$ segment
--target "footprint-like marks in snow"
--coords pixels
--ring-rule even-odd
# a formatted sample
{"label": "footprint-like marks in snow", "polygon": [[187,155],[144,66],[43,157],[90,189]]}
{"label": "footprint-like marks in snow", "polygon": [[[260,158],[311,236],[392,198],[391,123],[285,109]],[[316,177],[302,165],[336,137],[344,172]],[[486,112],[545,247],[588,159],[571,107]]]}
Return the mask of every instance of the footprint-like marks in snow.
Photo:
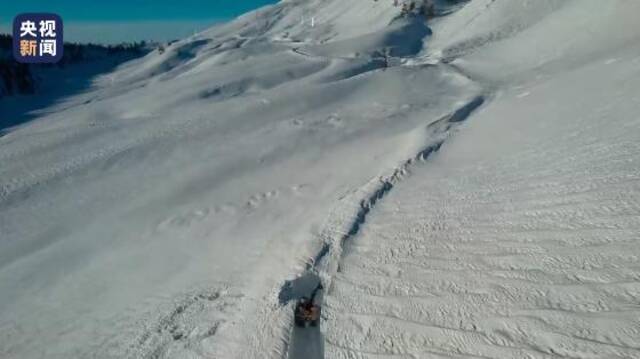
{"label": "footprint-like marks in snow", "polygon": [[160,222],[156,227],[156,231],[162,231],[174,229],[187,228],[198,224],[213,216],[232,216],[237,214],[243,208],[251,210],[255,210],[265,205],[282,197],[297,197],[305,195],[310,186],[307,184],[298,184],[284,188],[278,188],[250,195],[246,200],[237,204],[231,203],[226,203],[222,205],[192,209],[169,217]]}
{"label": "footprint-like marks in snow", "polygon": [[272,200],[277,199],[280,195],[280,190],[272,190],[270,191],[264,192],[252,195],[246,203],[248,207],[253,208],[257,208],[261,206],[265,203]]}
{"label": "footprint-like marks in snow", "polygon": [[136,357],[153,358],[162,358],[172,352],[172,348],[177,347],[183,348],[187,347],[194,348],[198,346],[200,342],[217,334],[221,326],[228,321],[228,315],[242,297],[242,294],[232,294],[226,289],[209,289],[192,293],[175,302],[167,312],[158,319],[156,323],[145,329],[136,342],[135,347]]}
{"label": "footprint-like marks in snow", "polygon": [[246,201],[245,206],[250,209],[256,209],[278,199],[282,197],[301,196],[306,192],[310,185],[304,184],[299,184],[293,186],[282,189],[283,188],[279,188],[268,191],[258,193],[253,195]]}

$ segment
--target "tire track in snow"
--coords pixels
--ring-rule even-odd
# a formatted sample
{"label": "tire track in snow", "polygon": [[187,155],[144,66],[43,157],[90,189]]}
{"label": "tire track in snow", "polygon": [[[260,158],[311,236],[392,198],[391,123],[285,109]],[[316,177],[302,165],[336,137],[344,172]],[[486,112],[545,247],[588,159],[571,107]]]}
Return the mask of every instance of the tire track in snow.
{"label": "tire track in snow", "polygon": [[[330,217],[337,215],[336,223],[332,223],[332,218],[328,219],[328,224],[320,235],[322,245],[318,252],[306,265],[306,274],[318,275],[318,280],[324,282],[324,287],[331,292],[331,280],[335,273],[340,272],[340,263],[343,256],[343,250],[346,244],[359,234],[366,221],[368,216],[378,203],[398,185],[412,168],[426,160],[440,149],[455,128],[469,118],[471,114],[481,107],[487,101],[485,96],[479,95],[453,112],[436,121],[429,124],[427,128],[433,141],[415,155],[404,162],[392,172],[390,176],[375,179],[353,193],[344,197],[342,201],[347,204],[347,210],[351,214],[341,215],[341,211],[333,212]],[[319,328],[314,328],[312,333],[299,334],[306,329],[293,328],[290,335],[289,342],[285,344],[289,349],[303,347],[307,342],[324,340]],[[298,297],[294,293],[304,284],[288,280],[282,285],[278,297],[280,304],[285,305]],[[303,356],[294,354],[297,351],[285,350],[287,359],[320,358],[324,357],[324,353],[306,351]],[[359,200],[351,198],[358,195],[361,190],[365,193]]]}

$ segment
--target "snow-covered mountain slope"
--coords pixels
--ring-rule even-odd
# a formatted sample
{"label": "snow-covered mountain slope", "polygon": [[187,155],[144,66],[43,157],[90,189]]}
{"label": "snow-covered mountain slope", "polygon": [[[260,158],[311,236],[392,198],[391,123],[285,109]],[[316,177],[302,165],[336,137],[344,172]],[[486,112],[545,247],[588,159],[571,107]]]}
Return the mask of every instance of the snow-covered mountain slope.
{"label": "snow-covered mountain slope", "polygon": [[[283,281],[299,273],[319,242],[315,235],[338,199],[418,151],[427,140],[426,125],[474,99],[480,89],[454,70],[384,67],[383,50],[390,47],[396,55],[416,53],[428,31],[421,18],[396,18],[401,10],[390,2],[284,1],[150,54],[96,80],[94,90],[64,100],[42,117],[0,137],[0,358],[244,357],[278,356],[287,338],[289,307],[281,307],[277,296]],[[299,17],[307,12],[318,13],[313,25]]]}
{"label": "snow-covered mountain slope", "polygon": [[[637,237],[637,97],[640,54],[635,1],[577,1],[475,0],[463,7],[455,1],[437,0],[438,13],[449,15],[426,22],[422,16],[401,17],[401,3],[390,0],[291,0],[269,6],[135,60],[96,80],[94,90],[66,99],[45,116],[0,137],[0,358],[313,358],[323,346],[326,358],[474,356],[497,357],[626,357],[637,355]],[[316,270],[326,285],[326,310],[321,332],[292,333],[291,316],[296,282],[286,282],[307,270]]]}
{"label": "snow-covered mountain slope", "polygon": [[640,358],[640,241],[640,118],[640,26],[635,19],[640,3],[631,1],[605,2],[589,1],[533,2],[499,1],[471,3],[464,9],[434,25],[433,54],[445,54],[451,64],[495,91],[492,100],[426,162],[409,167],[409,174],[369,211],[358,233],[347,238],[343,252],[333,254],[339,267],[326,300],[326,358],[467,358]]}

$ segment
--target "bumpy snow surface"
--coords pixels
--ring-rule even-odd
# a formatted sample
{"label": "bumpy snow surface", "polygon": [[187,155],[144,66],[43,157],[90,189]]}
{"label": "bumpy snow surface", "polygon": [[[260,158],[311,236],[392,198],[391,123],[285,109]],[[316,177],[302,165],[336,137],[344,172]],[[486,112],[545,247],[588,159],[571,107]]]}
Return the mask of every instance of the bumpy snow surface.
{"label": "bumpy snow surface", "polygon": [[[267,7],[131,62],[95,80],[93,88],[40,112],[41,117],[0,136],[0,358],[640,358],[640,21],[639,0],[509,0],[437,1],[436,17],[402,16],[392,0],[295,0]],[[293,327],[294,301],[315,287],[322,282],[323,319],[320,328]]]}

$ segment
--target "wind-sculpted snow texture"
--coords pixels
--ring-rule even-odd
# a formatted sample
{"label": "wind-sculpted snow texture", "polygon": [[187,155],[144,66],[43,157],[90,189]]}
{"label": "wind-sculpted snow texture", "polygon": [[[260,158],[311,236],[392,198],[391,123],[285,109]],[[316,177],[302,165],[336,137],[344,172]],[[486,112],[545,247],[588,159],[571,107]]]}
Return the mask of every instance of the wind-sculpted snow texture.
{"label": "wind-sculpted snow texture", "polygon": [[[401,15],[401,2],[364,0],[293,0],[266,7],[132,61],[94,80],[92,90],[65,99],[28,124],[8,131],[0,140],[0,358],[377,358],[381,357],[596,358],[630,358],[640,356],[639,181],[640,46],[638,42],[640,2],[581,0],[510,0],[436,1],[436,19]],[[321,330],[293,329],[293,306],[311,273],[325,285]]]}
{"label": "wind-sculpted snow texture", "polygon": [[[423,166],[413,166],[410,174],[371,210],[357,236],[346,243],[326,301],[326,358],[415,358],[460,357],[499,358],[640,358],[640,165],[640,96],[640,43],[636,42],[640,28],[625,12],[640,10],[636,2],[619,2],[615,4],[586,2],[548,2],[527,8],[540,18],[527,20],[518,31],[506,30],[495,21],[466,35],[483,37],[483,30],[496,42],[462,50],[458,45],[477,42],[465,40],[453,44],[468,56],[451,61],[454,66],[497,91],[490,104],[474,114],[461,132],[447,141]],[[446,32],[451,23],[461,22],[471,27],[490,18],[509,18],[503,11],[515,4],[497,1],[471,4],[441,25]],[[549,54],[546,45],[559,47],[569,35],[561,32],[548,37],[548,29],[581,29],[572,33],[571,51]],[[605,25],[597,30],[608,33],[608,43],[593,42],[593,26]],[[446,48],[423,56],[428,61],[451,50]],[[486,9],[465,20],[473,6]],[[521,43],[537,43],[540,48],[523,49]],[[514,57],[532,58],[531,62],[514,61]],[[498,68],[499,61],[514,67]]]}
{"label": "wind-sculpted snow texture", "polygon": [[[633,114],[640,109],[640,102],[624,103],[625,88],[604,96],[598,92],[562,93],[553,88],[557,82],[536,87],[528,100],[516,105],[497,101],[475,118],[469,130],[448,142],[428,165],[415,170],[370,213],[360,235],[348,243],[326,307],[328,357],[507,357],[631,358],[640,356],[639,297],[640,172],[637,167],[639,148],[634,115],[600,122],[599,116],[611,110]],[[574,110],[561,105],[552,112],[541,112],[534,104],[552,101],[555,95],[572,102],[599,109],[596,113],[581,112],[573,121],[565,121]],[[639,86],[637,66],[627,57],[612,80],[600,77],[599,85],[608,85],[636,77],[629,86]],[[491,143],[495,129],[518,138]],[[588,76],[582,70],[563,80],[577,81]],[[513,101],[519,92],[508,92],[504,101]],[[517,114],[519,126],[509,123]],[[602,144],[602,137],[617,140]],[[522,126],[523,121],[531,121],[532,126]],[[552,126],[554,131],[543,135]]]}

